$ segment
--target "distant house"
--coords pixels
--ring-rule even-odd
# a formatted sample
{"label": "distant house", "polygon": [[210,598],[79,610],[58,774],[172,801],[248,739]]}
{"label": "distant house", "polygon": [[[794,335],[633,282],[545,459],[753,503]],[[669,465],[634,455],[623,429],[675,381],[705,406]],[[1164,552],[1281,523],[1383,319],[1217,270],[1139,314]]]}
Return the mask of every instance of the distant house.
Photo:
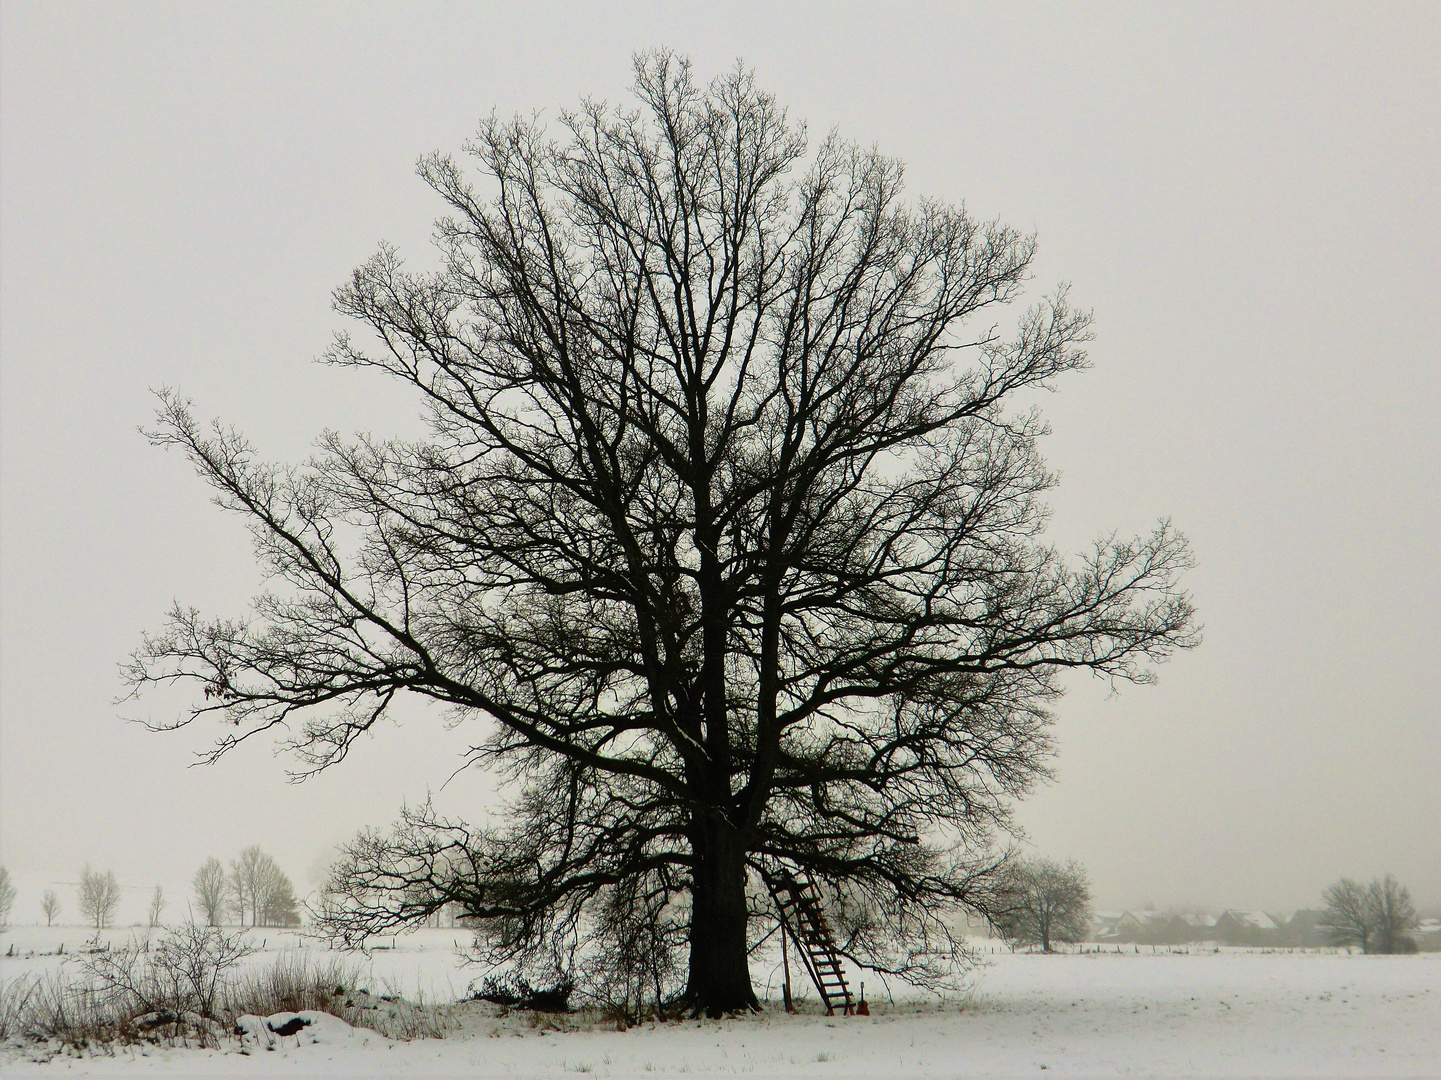
{"label": "distant house", "polygon": [[1214,932],[1215,938],[1225,944],[1240,945],[1283,944],[1280,925],[1273,917],[1262,911],[1253,910],[1227,909],[1217,917]]}
{"label": "distant house", "polygon": [[1331,934],[1320,924],[1325,912],[1312,909],[1303,909],[1295,912],[1282,928],[1286,945],[1297,947],[1318,947],[1331,944]]}
{"label": "distant house", "polygon": [[1441,919],[1433,918],[1428,918],[1420,921],[1417,926],[1409,935],[1416,941],[1420,950],[1430,952],[1441,951]]}
{"label": "distant house", "polygon": [[1146,910],[1137,912],[1128,910],[1117,920],[1114,929],[1114,939],[1120,942],[1159,945],[1164,944],[1170,945],[1181,944],[1202,940],[1209,936],[1210,926],[1215,921],[1208,916],[1179,914],[1172,912]]}
{"label": "distant house", "polygon": [[992,925],[988,919],[981,915],[969,911],[958,916],[955,921],[954,926],[962,935],[968,938],[987,939],[997,936]]}
{"label": "distant house", "polygon": [[1117,920],[1114,927],[1114,936],[1117,941],[1129,943],[1140,941],[1146,934],[1148,928],[1152,923],[1155,912],[1143,911],[1137,912],[1127,910]]}
{"label": "distant house", "polygon": [[[1228,945],[1276,948],[1307,948],[1322,947],[1331,944],[1330,934],[1321,924],[1324,911],[1301,908],[1288,916],[1259,910],[1227,909],[1217,916],[1201,912],[1167,912],[1145,909],[1094,912],[1090,940],[1099,943],[1154,945],[1175,945],[1212,941]],[[1422,951],[1441,951],[1441,918],[1426,918],[1410,933]]]}
{"label": "distant house", "polygon": [[1120,911],[1094,911],[1092,917],[1091,941],[1102,942],[1116,940],[1116,925],[1126,912]]}
{"label": "distant house", "polygon": [[1265,912],[1234,909],[1226,909],[1216,920],[1215,924],[1218,930],[1236,928],[1254,930],[1275,930],[1279,928],[1278,922]]}

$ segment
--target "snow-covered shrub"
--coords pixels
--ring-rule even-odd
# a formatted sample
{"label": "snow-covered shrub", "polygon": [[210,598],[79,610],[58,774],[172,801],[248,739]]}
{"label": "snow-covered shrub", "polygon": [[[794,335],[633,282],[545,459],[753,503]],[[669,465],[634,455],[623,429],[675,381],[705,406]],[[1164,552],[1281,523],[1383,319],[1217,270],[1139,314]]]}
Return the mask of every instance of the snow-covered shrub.
{"label": "snow-covered shrub", "polygon": [[134,941],[127,947],[86,953],[81,965],[86,977],[82,992],[92,996],[101,1015],[113,1018],[120,1036],[155,1033],[183,1040],[193,1039],[212,1045],[221,1019],[217,1011],[228,974],[255,950],[238,935],[228,935],[216,928],[190,924],[175,929],[157,942]]}
{"label": "snow-covered shrub", "polygon": [[216,927],[185,925],[154,942],[139,938],[122,948],[99,948],[83,953],[69,977],[59,971],[45,978],[23,977],[0,986],[0,1040],[24,1039],[81,1048],[97,1044],[152,1042],[213,1047],[234,1033],[237,1016],[323,1012],[353,1027],[366,1027],[394,1040],[444,1036],[450,1023],[441,1011],[422,1001],[402,1001],[395,995],[376,996],[361,988],[361,965],[337,956],[318,963],[303,952],[284,953],[269,965],[243,971],[241,964],[255,950],[239,935],[226,934]]}
{"label": "snow-covered shrub", "polygon": [[442,1038],[447,1030],[445,1019],[423,1001],[404,1001],[392,994],[377,996],[365,989],[361,965],[350,958],[331,954],[320,960],[304,950],[281,953],[271,964],[242,971],[226,982],[218,1006],[228,1029],[233,1028],[237,1016],[320,1012],[336,1017],[352,1027],[367,1027],[391,1039]]}

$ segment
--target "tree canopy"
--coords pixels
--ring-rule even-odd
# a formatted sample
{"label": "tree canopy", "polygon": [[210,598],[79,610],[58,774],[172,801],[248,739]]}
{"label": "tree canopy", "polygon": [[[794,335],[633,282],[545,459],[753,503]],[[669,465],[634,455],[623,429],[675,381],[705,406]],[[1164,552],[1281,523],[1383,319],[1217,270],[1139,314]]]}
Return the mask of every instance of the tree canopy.
{"label": "tree canopy", "polygon": [[1373,879],[1368,886],[1349,878],[1342,878],[1327,889],[1323,895],[1324,910],[1318,925],[1327,932],[1334,944],[1360,947],[1363,953],[1407,953],[1417,951],[1416,941],[1406,933],[1417,925],[1417,916],[1409,891],[1390,873],[1381,878]]}
{"label": "tree canopy", "polygon": [[1003,936],[1018,944],[1040,944],[1044,952],[1051,952],[1053,942],[1074,943],[1085,939],[1091,920],[1091,898],[1088,878],[1083,866],[1075,860],[1062,864],[1047,858],[1013,860],[999,875],[1001,883],[994,901],[993,923]]}
{"label": "tree canopy", "polygon": [[1184,538],[1165,521],[1143,539],[1104,538],[1072,562],[1046,543],[1041,418],[1019,398],[1084,365],[1090,319],[1059,290],[1027,309],[1003,337],[992,312],[1019,300],[1035,253],[1034,238],[937,200],[903,201],[901,163],[830,135],[815,145],[742,67],[701,86],[686,61],[662,51],[637,57],[634,109],[588,101],[549,130],[536,119],[485,120],[461,161],[431,154],[418,171],[449,207],[439,224],[440,269],[417,273],[385,247],[335,293],[336,307],[368,332],[336,339],[327,361],[398,379],[423,401],[430,431],[418,442],[322,435],[316,456],[300,468],[264,464],[239,433],[199,423],[181,396],[166,392],[152,440],[185,451],[225,508],[246,518],[273,583],[248,618],[213,620],[178,605],[129,666],[134,687],[190,681],[197,698],[169,727],[212,716],[226,725],[211,759],[259,733],[283,729],[305,772],[335,766],[405,691],[440,703],[475,733],[471,760],[508,782],[508,804],[487,822],[448,821],[426,806],[406,812],[394,833],[361,835],[335,873],[330,929],[353,939],[459,904],[478,928],[489,958],[574,970],[575,944],[653,966],[657,997],[678,992],[709,1013],[755,1005],[746,960],[768,873],[806,871],[827,890],[850,957],[926,982],[955,957],[949,915],[984,900],[1011,801],[1045,773],[1049,708],[1071,668],[1135,683],[1196,636],[1191,602],[1177,580],[1191,561]]}

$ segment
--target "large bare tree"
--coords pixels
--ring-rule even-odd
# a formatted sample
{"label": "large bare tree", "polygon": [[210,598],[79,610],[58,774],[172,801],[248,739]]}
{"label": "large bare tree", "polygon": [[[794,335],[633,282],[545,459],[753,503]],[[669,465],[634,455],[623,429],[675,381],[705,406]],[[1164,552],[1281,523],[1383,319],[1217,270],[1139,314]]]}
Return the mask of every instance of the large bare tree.
{"label": "large bare tree", "polygon": [[994,331],[1031,272],[1033,238],[938,201],[903,202],[901,163],[830,136],[810,151],[804,133],[742,68],[699,86],[687,62],[662,52],[637,57],[635,110],[590,103],[561,117],[555,137],[534,120],[486,120],[468,148],[477,177],[446,155],[423,159],[420,174],[446,202],[439,271],[411,272],[385,247],[336,293],[336,307],[370,331],[370,342],[339,337],[328,360],[394,377],[423,400],[431,431],[417,443],[324,435],[315,458],[298,469],[263,464],[240,434],[199,424],[180,396],[166,394],[153,441],[184,449],[224,506],[250,522],[260,559],[277,584],[248,619],[211,620],[180,606],[133,657],[134,687],[190,680],[197,697],[171,727],[212,716],[228,725],[211,758],[260,733],[284,728],[305,772],[335,765],[404,691],[439,702],[475,730],[473,763],[500,771],[512,795],[504,815],[473,825],[411,810],[394,833],[361,836],[337,871],[330,928],[353,938],[461,905],[497,960],[562,959],[577,935],[628,956],[682,955],[686,999],[709,1013],[755,1006],[746,953],[764,876],[806,870],[823,885],[852,957],[925,981],[953,952],[948,916],[985,896],[993,832],[1046,765],[1048,709],[1069,669],[1146,683],[1155,663],[1195,641],[1192,605],[1177,583],[1190,555],[1169,523],[1140,540],[1106,538],[1071,563],[1044,542],[1046,471],[1028,395],[1082,365],[1090,318],[1056,292]]}

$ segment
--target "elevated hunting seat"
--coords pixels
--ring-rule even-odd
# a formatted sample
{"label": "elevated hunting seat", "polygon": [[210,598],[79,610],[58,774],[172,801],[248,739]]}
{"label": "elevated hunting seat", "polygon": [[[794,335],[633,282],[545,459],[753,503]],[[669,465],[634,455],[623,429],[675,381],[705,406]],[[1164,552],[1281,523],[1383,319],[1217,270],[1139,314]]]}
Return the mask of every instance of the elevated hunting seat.
{"label": "elevated hunting seat", "polygon": [[774,877],[767,877],[766,882],[780,916],[783,935],[788,932],[798,945],[801,958],[830,1015],[840,1008],[845,1015],[851,1015],[854,1008],[852,996],[832,933],[825,918],[819,890],[808,876],[784,872]]}

